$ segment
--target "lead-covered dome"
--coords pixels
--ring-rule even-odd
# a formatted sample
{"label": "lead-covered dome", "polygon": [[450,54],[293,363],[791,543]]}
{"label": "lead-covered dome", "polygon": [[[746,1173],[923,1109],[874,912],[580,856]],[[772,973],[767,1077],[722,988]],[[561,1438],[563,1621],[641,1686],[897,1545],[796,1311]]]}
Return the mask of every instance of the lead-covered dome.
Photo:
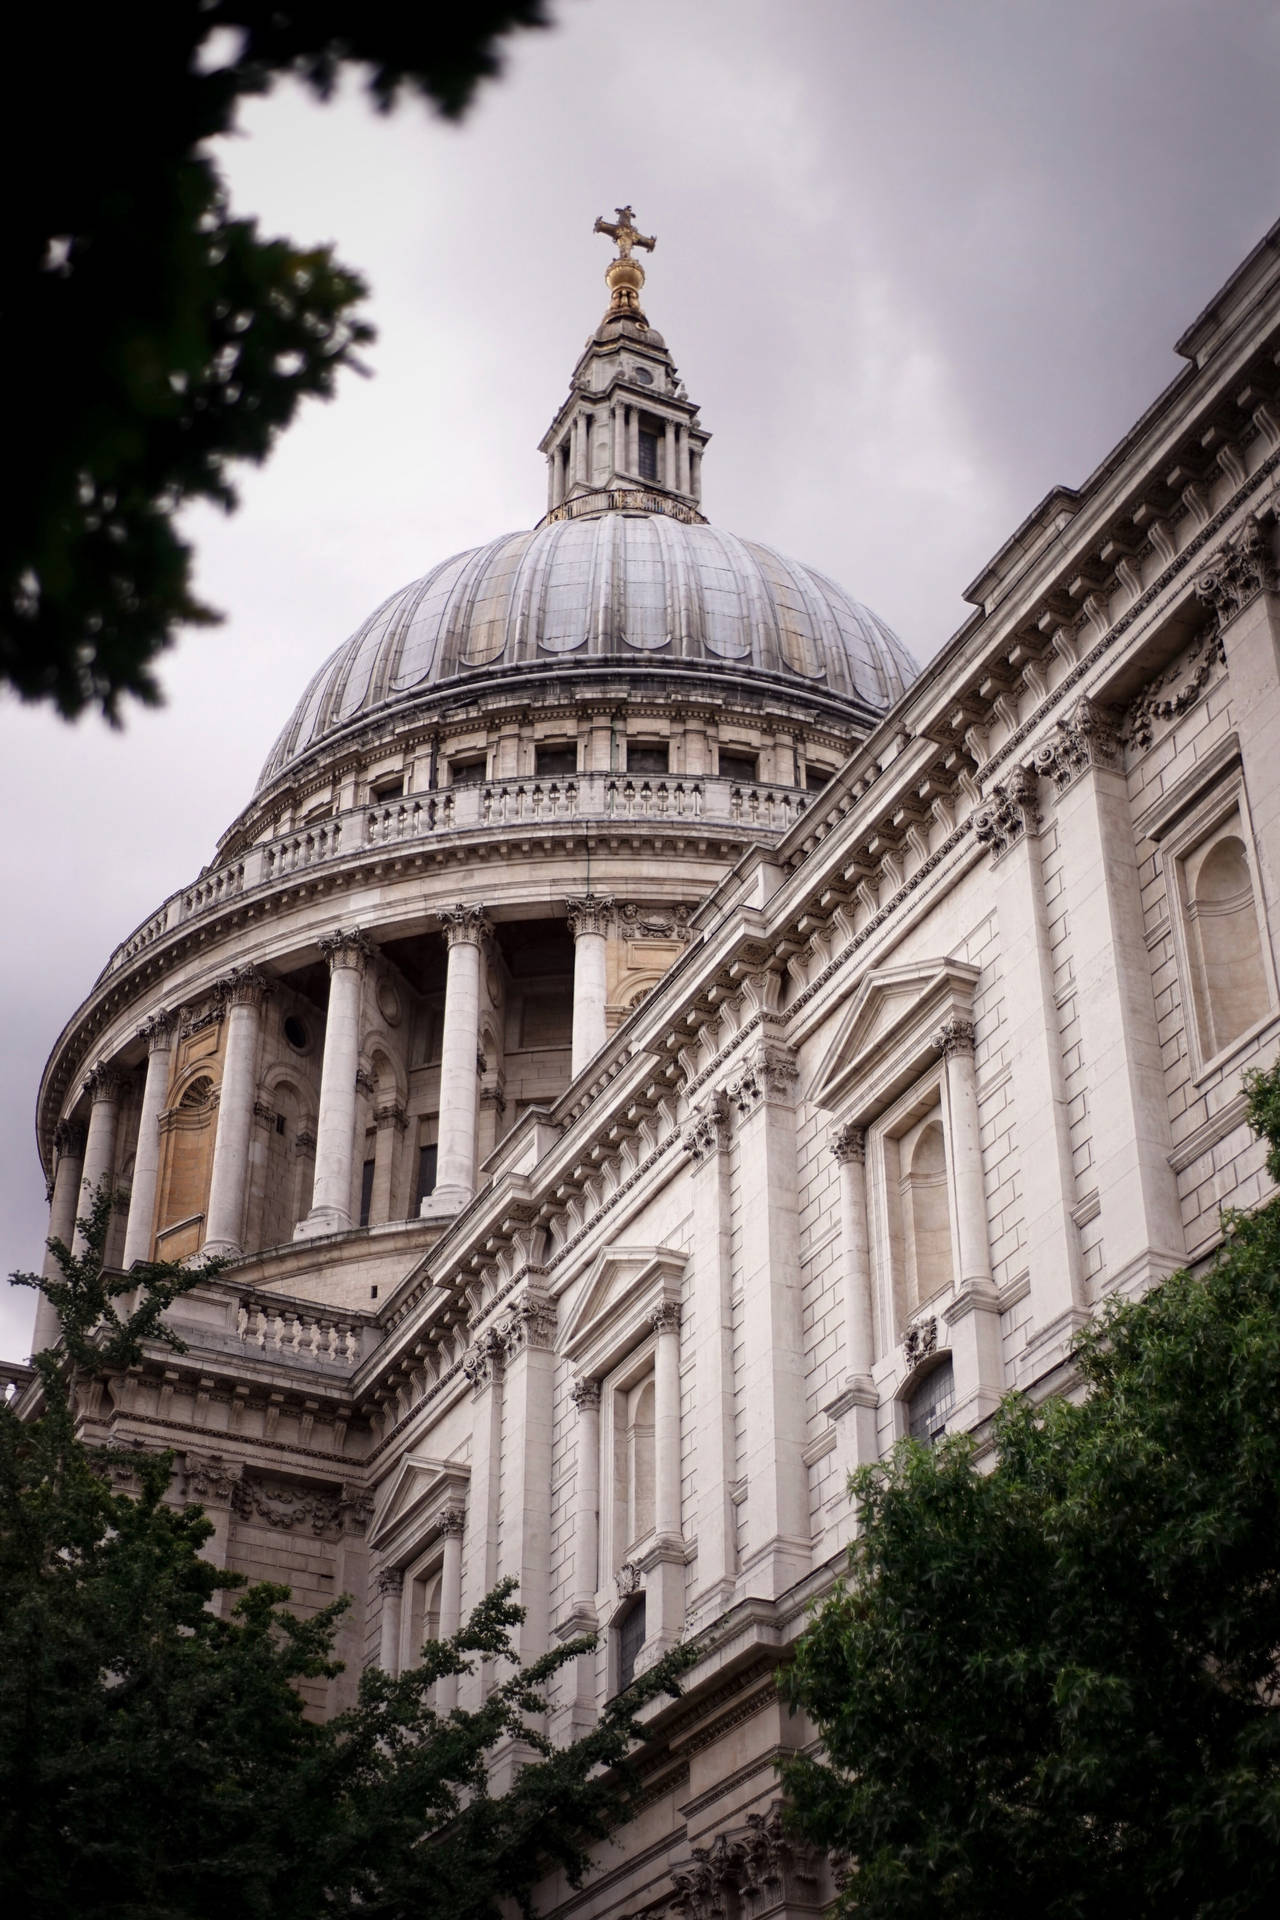
{"label": "lead-covered dome", "polygon": [[386,600],[318,670],[266,761],[259,790],[329,736],[436,689],[457,688],[494,676],[605,665],[635,669],[667,666],[754,678],[762,676],[848,700],[875,713],[889,707],[919,671],[906,649],[880,619],[826,576],[765,546],[666,512],[617,510],[551,520],[452,557]]}

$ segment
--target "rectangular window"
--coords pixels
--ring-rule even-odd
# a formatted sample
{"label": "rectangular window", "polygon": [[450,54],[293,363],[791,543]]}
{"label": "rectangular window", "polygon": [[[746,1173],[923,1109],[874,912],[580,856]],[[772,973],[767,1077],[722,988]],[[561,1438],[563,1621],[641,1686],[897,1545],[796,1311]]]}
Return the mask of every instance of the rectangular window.
{"label": "rectangular window", "polygon": [[665,774],[669,771],[669,748],[666,742],[629,742],[627,749],[627,769],[628,773]]}
{"label": "rectangular window", "polygon": [[416,1190],[415,1195],[415,1215],[420,1208],[421,1202],[436,1189],[438,1148],[436,1143],[422,1144],[419,1149]]}
{"label": "rectangular window", "polygon": [[450,785],[457,786],[483,784],[486,777],[486,759],[481,758],[459,759],[450,763]]}
{"label": "rectangular window", "polygon": [[954,1408],[955,1397],[953,1366],[948,1359],[938,1365],[915,1387],[907,1401],[908,1431],[911,1437],[933,1446],[946,1434],[948,1419]]}
{"label": "rectangular window", "polygon": [[832,771],[809,762],[805,770],[805,790],[813,795],[822,792],[832,778]]}
{"label": "rectangular window", "polygon": [[535,772],[538,778],[572,777],[577,771],[577,750],[574,744],[548,744],[535,747]]}
{"label": "rectangular window", "polygon": [[358,1224],[362,1227],[369,1226],[374,1177],[375,1163],[373,1159],[367,1159],[362,1166],[360,1211]]}
{"label": "rectangular window", "polygon": [[404,777],[402,773],[378,780],[371,788],[371,798],[377,802],[385,802],[389,800],[402,797],[404,793]]}
{"label": "rectangular window", "polygon": [[721,751],[719,755],[719,777],[740,783],[754,783],[758,776],[758,758],[753,755]]}
{"label": "rectangular window", "polygon": [[635,1676],[636,1663],[646,1637],[646,1599],[642,1593],[634,1601],[617,1628],[617,1649],[618,1691],[622,1691],[631,1684]]}
{"label": "rectangular window", "polygon": [[640,478],[657,484],[659,478],[659,437],[657,433],[643,427],[638,430],[638,469]]}

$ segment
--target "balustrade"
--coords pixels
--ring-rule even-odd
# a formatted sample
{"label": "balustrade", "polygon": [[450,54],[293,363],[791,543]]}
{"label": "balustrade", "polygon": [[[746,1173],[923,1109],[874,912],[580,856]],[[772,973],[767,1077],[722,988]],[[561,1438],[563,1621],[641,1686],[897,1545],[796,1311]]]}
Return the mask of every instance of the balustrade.
{"label": "balustrade", "polygon": [[237,1335],[242,1344],[268,1354],[275,1353],[348,1368],[355,1366],[360,1358],[360,1328],[358,1324],[333,1317],[310,1314],[296,1307],[269,1305],[250,1296],[241,1300],[237,1318]]}
{"label": "balustrade", "polygon": [[704,822],[761,831],[786,832],[809,807],[809,799],[797,790],[714,778],[646,777],[596,771],[557,781],[526,778],[487,782],[358,809],[283,833],[247,849],[224,867],[202,875],[194,884],[174,894],[114,952],[99,979],[107,978],[167,932],[257,888],[367,849],[414,844],[432,836],[583,819]]}

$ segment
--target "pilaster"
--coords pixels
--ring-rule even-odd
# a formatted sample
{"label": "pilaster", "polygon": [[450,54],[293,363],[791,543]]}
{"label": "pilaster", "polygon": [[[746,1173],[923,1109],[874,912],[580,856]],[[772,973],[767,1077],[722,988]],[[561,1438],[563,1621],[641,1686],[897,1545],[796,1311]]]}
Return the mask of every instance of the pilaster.
{"label": "pilaster", "polygon": [[732,1596],[736,1566],[735,1512],[730,1491],[736,1476],[734,1463],[733,1350],[729,1100],[724,1090],[714,1090],[692,1107],[683,1133],[683,1146],[690,1159],[693,1214],[691,1262],[692,1330],[695,1389],[695,1451],[699,1466],[692,1528],[697,1554],[695,1584],[688,1607],[692,1621],[717,1614]]}

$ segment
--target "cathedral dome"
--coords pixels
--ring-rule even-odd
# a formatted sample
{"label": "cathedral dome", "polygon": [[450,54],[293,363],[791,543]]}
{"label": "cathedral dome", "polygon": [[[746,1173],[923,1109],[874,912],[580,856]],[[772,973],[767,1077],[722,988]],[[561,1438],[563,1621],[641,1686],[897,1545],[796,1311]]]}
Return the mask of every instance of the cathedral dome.
{"label": "cathedral dome", "polygon": [[589,495],[530,531],[511,534],[446,560],[387,599],[318,670],[264,764],[259,791],[325,739],[439,689],[462,689],[478,680],[557,670],[664,668],[770,680],[844,700],[875,714],[891,705],[915,676],[916,664],[885,623],[826,576],[756,542],[747,541],[649,499],[639,510],[595,506]]}

